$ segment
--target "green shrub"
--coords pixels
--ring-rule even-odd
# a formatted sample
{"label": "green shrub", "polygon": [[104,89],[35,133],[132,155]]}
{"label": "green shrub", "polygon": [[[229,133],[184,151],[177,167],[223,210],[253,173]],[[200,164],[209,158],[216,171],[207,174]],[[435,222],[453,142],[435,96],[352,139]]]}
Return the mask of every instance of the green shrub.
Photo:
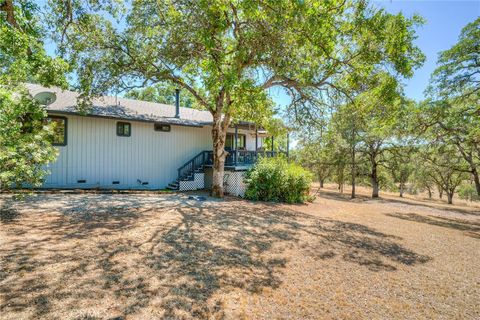
{"label": "green shrub", "polygon": [[458,190],[458,194],[460,198],[465,200],[476,201],[480,200],[480,198],[477,194],[475,186],[471,184],[464,183],[460,185]]}
{"label": "green shrub", "polygon": [[275,157],[273,158],[263,158],[258,161],[252,169],[248,171],[246,177],[247,189],[245,195],[246,199],[255,200],[294,203],[303,203],[309,199],[309,193],[310,185],[312,181],[312,174],[300,166],[287,161],[285,157]]}

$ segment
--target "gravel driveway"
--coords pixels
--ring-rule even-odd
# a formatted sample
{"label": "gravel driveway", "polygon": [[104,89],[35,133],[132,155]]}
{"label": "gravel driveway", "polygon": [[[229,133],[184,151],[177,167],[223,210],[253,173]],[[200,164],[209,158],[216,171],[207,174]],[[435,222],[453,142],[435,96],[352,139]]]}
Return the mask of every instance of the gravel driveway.
{"label": "gravel driveway", "polygon": [[0,195],[3,208],[0,213],[0,319],[421,319],[480,319],[480,209],[464,207],[454,207],[391,197],[373,201],[363,197],[352,201],[332,190],[325,190],[312,204],[296,206],[249,202],[237,199],[194,201],[184,194],[37,194],[13,203],[9,195]]}

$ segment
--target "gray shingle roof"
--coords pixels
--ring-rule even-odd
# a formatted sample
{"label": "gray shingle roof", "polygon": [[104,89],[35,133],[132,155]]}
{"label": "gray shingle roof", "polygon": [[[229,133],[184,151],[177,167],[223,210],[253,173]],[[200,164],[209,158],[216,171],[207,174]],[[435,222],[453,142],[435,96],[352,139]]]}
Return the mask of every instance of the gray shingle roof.
{"label": "gray shingle roof", "polygon": [[[121,98],[106,96],[93,99],[93,105],[87,112],[86,116],[93,116],[140,121],[157,122],[179,125],[195,126],[212,125],[212,120],[211,112],[182,107],[180,109],[180,118],[175,118],[175,106],[157,103]],[[79,94],[76,92],[64,90],[56,87],[47,88],[36,84],[26,84],[27,87],[32,97],[41,92],[53,92],[56,96],[56,100],[51,104],[46,107],[48,111],[53,113],[76,114],[80,114],[76,108],[76,101]]]}

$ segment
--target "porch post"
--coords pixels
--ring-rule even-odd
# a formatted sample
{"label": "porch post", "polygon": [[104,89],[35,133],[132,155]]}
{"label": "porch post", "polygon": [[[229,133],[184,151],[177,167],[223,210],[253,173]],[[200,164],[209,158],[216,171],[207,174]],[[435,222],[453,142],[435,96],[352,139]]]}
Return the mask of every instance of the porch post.
{"label": "porch post", "polygon": [[288,159],[289,155],[289,132],[287,132],[286,140],[287,138],[286,145],[287,143],[286,148],[286,154]]}
{"label": "porch post", "polygon": [[238,128],[236,124],[235,126],[235,135],[234,148],[236,152],[238,146],[238,144],[237,146],[238,142]]}
{"label": "porch post", "polygon": [[237,159],[238,155],[237,151],[238,147],[238,128],[237,124],[235,124],[235,128],[234,145],[234,162],[235,166],[237,163]]}
{"label": "porch post", "polygon": [[255,149],[256,153],[258,149],[258,129],[256,125],[255,127]]}

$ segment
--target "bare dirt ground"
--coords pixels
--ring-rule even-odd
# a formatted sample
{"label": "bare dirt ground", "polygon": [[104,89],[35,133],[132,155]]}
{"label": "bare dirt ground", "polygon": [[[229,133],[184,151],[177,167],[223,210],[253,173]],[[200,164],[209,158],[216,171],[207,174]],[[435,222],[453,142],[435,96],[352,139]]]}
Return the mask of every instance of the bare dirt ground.
{"label": "bare dirt ground", "polygon": [[370,200],[365,196],[352,200],[332,189],[325,189],[312,204],[295,206],[249,202],[232,198],[222,201],[208,199],[204,202],[195,201],[182,194],[36,194],[14,204],[8,195],[0,195],[0,258],[0,319],[320,319],[480,319],[480,208],[470,206],[447,206],[442,203],[400,198],[388,195],[378,200]]}

